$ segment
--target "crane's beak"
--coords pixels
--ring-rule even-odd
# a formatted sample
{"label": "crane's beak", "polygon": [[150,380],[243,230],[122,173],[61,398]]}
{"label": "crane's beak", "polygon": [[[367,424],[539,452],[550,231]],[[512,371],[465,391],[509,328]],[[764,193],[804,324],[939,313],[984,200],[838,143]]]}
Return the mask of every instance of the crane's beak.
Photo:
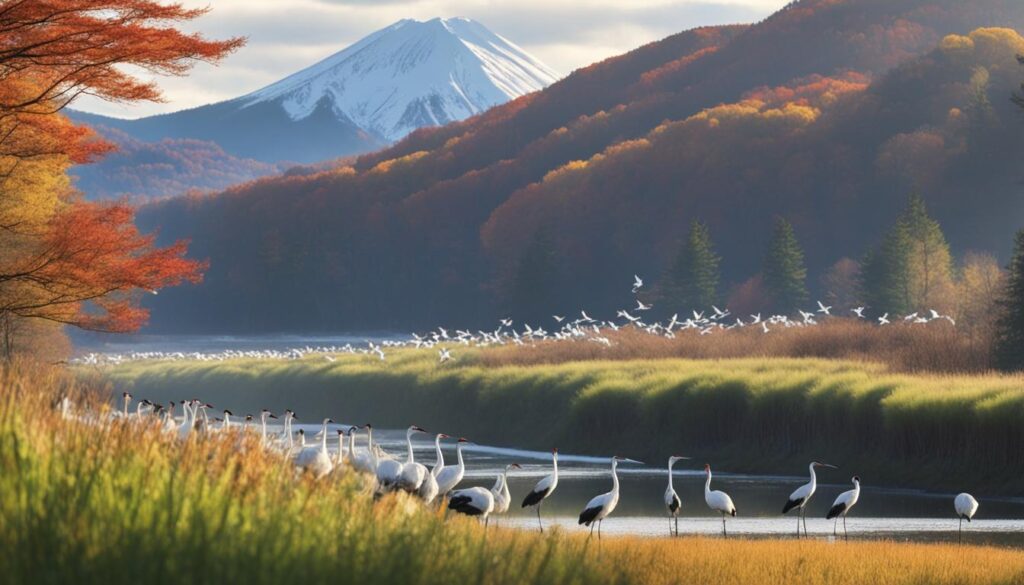
{"label": "crane's beak", "polygon": [[825,463],[819,465],[822,467],[824,467],[834,469],[838,469],[838,467],[834,465],[830,464],[823,464]]}

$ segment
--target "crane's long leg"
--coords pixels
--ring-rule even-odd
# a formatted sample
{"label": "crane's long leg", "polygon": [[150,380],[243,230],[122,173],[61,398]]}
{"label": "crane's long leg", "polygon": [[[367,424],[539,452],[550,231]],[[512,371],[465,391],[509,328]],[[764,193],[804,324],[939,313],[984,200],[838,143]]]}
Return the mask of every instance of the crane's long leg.
{"label": "crane's long leg", "polygon": [[537,504],[537,508],[536,509],[539,528],[541,533],[545,532],[544,531],[540,513],[543,500]]}
{"label": "crane's long leg", "polygon": [[594,528],[596,523],[591,523],[589,537],[588,535],[588,539],[592,537],[593,536]]}
{"label": "crane's long leg", "polygon": [[962,525],[963,517],[961,516],[959,520],[958,537],[958,543],[962,545]]}
{"label": "crane's long leg", "polygon": [[600,520],[597,522],[598,526],[598,534],[599,542],[601,539],[601,527],[603,520]]}
{"label": "crane's long leg", "polygon": [[798,539],[799,539],[801,535],[800,528],[800,513],[798,509],[798,512],[796,520],[796,529],[797,527],[796,535]]}
{"label": "crane's long leg", "polygon": [[844,540],[848,540],[848,535],[846,525],[846,514],[843,515],[844,525]]}
{"label": "crane's long leg", "polygon": [[809,536],[806,523],[806,515],[805,508],[801,508],[801,515],[803,519],[804,532],[804,536],[807,537]]}
{"label": "crane's long leg", "polygon": [[678,516],[675,516],[674,520],[675,524],[675,535],[677,538],[679,534],[678,530]]}
{"label": "crane's long leg", "polygon": [[668,519],[669,519],[669,531],[670,537],[673,536],[672,521],[672,516],[670,515]]}
{"label": "crane's long leg", "polygon": [[722,512],[721,513],[723,528],[723,537],[727,537],[726,523],[725,514],[726,513]]}
{"label": "crane's long leg", "polygon": [[485,535],[487,530],[489,523],[489,517],[485,517]]}
{"label": "crane's long leg", "polygon": [[837,535],[837,533],[838,515],[835,519],[834,524],[834,530],[833,534],[835,538]]}

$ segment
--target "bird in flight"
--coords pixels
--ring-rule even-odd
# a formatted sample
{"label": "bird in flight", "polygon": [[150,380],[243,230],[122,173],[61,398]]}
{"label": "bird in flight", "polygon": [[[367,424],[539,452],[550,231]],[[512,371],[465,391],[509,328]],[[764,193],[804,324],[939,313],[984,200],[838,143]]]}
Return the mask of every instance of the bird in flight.
{"label": "bird in flight", "polygon": [[634,275],[634,281],[632,291],[635,295],[643,285],[643,281],[638,275]]}

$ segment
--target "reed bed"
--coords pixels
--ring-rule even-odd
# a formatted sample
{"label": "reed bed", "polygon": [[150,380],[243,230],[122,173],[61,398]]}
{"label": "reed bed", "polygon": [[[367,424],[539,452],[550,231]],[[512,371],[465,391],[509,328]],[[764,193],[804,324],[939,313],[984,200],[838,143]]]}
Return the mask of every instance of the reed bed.
{"label": "reed bed", "polygon": [[613,344],[609,347],[593,342],[545,342],[523,346],[494,348],[480,355],[480,362],[490,366],[552,364],[574,361],[674,358],[704,359],[765,358],[774,357],[839,359],[883,364],[893,371],[912,373],[983,373],[992,369],[992,341],[984,332],[970,333],[942,321],[932,322],[925,325],[897,323],[882,327],[861,320],[833,318],[814,326],[788,328],[772,325],[770,334],[765,334],[760,326],[751,326],[704,335],[695,330],[676,331],[674,339],[653,335],[628,327],[606,335]]}
{"label": "reed bed", "polygon": [[385,363],[368,356],[340,356],[335,363],[313,356],[298,361],[142,362],[123,365],[105,372],[118,387],[152,399],[177,400],[193,394],[227,407],[324,412],[348,422],[400,427],[414,423],[471,437],[481,442],[605,455],[617,453],[655,461],[681,451],[734,471],[778,473],[799,470],[811,459],[836,461],[874,483],[936,489],[978,489],[984,494],[1018,494],[1024,491],[1024,402],[1024,377],[993,375],[915,375],[892,372],[878,364],[819,359],[655,360],[586,361],[555,364],[488,366],[487,350],[456,350],[456,361],[440,365],[432,351],[404,350],[392,352]]}
{"label": "reed bed", "polygon": [[[98,388],[54,370],[34,368],[23,372],[0,371],[4,391],[0,401],[0,566],[5,583],[315,583],[660,584],[681,583],[791,585],[877,583],[882,585],[943,584],[979,585],[1020,583],[1024,576],[1024,553],[990,548],[869,542],[832,544],[818,542],[608,538],[601,543],[554,529],[545,535],[493,527],[486,533],[474,519],[441,517],[402,495],[375,500],[361,479],[345,472],[318,482],[296,475],[289,460],[261,448],[255,439],[234,433],[193,436],[187,441],[130,420],[109,421],[104,413],[106,388]],[[65,395],[100,415],[63,417],[53,406]]]}

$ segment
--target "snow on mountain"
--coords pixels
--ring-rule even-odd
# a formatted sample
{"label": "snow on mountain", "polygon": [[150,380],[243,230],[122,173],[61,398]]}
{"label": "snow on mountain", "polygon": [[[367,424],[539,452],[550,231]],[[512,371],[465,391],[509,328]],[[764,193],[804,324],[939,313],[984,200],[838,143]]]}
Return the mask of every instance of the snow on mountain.
{"label": "snow on mountain", "polygon": [[278,103],[292,120],[304,120],[328,103],[335,115],[387,141],[398,140],[419,127],[444,124],[466,118],[514,98],[543,88],[557,80],[559,75],[510,41],[492,32],[478,22],[465,18],[435,19],[424,22],[406,19],[370,35],[342,51],[308,68],[237,100],[245,108],[268,103]]}

